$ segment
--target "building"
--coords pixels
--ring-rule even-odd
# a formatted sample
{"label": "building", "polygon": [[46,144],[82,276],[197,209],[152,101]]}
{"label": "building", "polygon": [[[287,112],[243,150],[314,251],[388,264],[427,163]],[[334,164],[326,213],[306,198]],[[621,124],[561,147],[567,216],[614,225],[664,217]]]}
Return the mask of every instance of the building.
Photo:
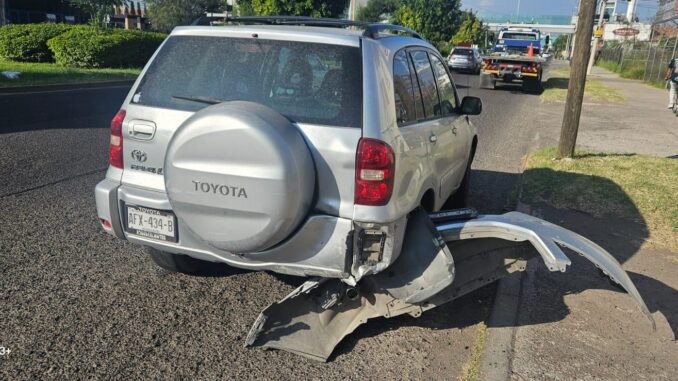
{"label": "building", "polygon": [[[0,0],[0,26],[8,23],[19,24],[49,22],[75,24],[82,24],[90,21],[90,15],[81,9],[70,4],[69,0]],[[112,8],[108,21],[110,26],[131,29],[146,29],[148,25],[148,20],[146,16],[146,7],[143,1],[129,0],[125,5]]]}
{"label": "building", "polygon": [[8,23],[20,24],[29,23],[54,22],[69,23],[73,24],[80,23],[85,23],[89,21],[89,15],[80,9],[71,5],[68,1],[62,0],[0,0],[0,5],[4,14],[4,20],[0,20],[3,24]]}

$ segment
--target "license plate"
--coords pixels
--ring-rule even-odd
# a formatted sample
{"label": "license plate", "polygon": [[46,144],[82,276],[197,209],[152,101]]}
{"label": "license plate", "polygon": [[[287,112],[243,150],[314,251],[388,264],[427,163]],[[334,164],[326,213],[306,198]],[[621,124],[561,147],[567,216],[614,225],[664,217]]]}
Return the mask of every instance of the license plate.
{"label": "license plate", "polygon": [[139,236],[162,241],[173,242],[177,242],[177,237],[176,228],[177,230],[176,218],[173,213],[154,209],[137,206],[131,206],[129,204],[126,208],[127,221],[126,228],[126,232]]}

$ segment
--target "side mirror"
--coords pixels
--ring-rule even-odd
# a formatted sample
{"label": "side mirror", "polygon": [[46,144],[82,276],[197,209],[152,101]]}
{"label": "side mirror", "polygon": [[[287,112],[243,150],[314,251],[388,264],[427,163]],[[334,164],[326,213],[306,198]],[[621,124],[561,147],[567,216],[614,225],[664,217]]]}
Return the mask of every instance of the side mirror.
{"label": "side mirror", "polygon": [[477,115],[481,114],[482,110],[482,102],[480,98],[475,97],[471,96],[468,96],[463,98],[460,109],[460,113],[464,115]]}

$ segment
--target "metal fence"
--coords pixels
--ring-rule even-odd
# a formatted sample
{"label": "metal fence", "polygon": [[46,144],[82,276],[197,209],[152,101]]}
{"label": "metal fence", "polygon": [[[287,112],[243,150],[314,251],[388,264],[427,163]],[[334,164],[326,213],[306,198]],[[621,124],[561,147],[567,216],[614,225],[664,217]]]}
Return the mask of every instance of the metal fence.
{"label": "metal fence", "polygon": [[678,47],[678,37],[664,38],[651,42],[640,42],[608,43],[599,53],[598,60],[614,63],[619,66],[614,69],[629,77],[659,84],[663,83],[669,62],[674,58]]}

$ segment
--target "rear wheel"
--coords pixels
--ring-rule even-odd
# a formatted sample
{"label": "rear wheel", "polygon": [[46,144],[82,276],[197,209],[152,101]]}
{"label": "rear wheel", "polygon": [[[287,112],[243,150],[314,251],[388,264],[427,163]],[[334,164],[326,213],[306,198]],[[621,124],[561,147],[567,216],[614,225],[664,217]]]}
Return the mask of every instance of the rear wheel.
{"label": "rear wheel", "polygon": [[527,92],[538,93],[542,92],[542,79],[541,74],[536,78],[527,78],[523,79],[523,85],[522,83],[523,91]]}
{"label": "rear wheel", "polygon": [[443,206],[443,210],[450,210],[455,209],[464,208],[469,206],[470,184],[471,171],[471,167],[474,156],[475,150],[475,146],[471,153],[471,155],[465,171],[464,176],[460,184],[458,189],[448,199]]}
{"label": "rear wheel", "polygon": [[179,254],[175,254],[162,251],[149,247],[147,250],[152,260],[160,267],[168,271],[190,275],[205,276],[222,276],[237,273],[243,271],[221,263],[205,261]]}

